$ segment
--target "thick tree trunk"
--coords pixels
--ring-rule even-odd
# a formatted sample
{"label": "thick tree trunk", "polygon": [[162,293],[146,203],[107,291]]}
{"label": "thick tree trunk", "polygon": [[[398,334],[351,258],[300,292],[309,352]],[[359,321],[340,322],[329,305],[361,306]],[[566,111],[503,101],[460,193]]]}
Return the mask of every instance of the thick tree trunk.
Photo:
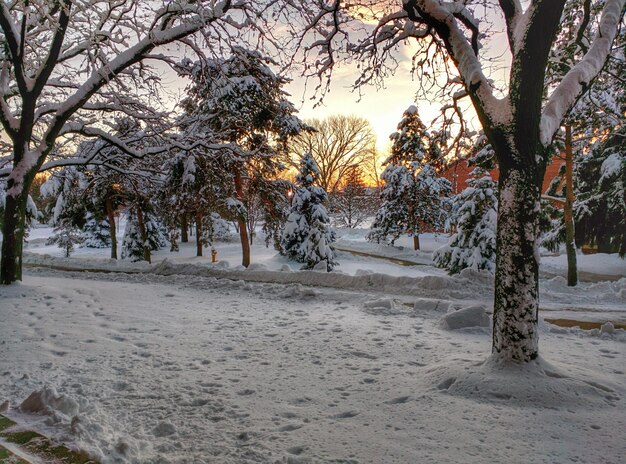
{"label": "thick tree trunk", "polygon": [[[237,222],[238,222],[240,239],[242,247],[242,265],[247,268],[250,264],[250,242],[248,234],[247,224],[244,217],[238,217]],[[243,185],[243,180],[238,169],[235,173],[235,189],[237,197],[241,202],[244,196]]]}
{"label": "thick tree trunk", "polygon": [[28,193],[28,189],[24,189],[26,190],[16,197],[9,195],[6,196],[5,208],[2,231],[3,235],[2,248],[2,255],[0,263],[0,280],[2,284],[8,285],[18,280],[22,280],[22,252],[25,227],[25,221]]}
{"label": "thick tree trunk", "polygon": [[414,250],[418,250],[420,249],[420,245],[419,236],[420,235],[416,234],[413,237],[413,242]]}
{"label": "thick tree trunk", "polygon": [[573,216],[573,204],[574,200],[573,187],[573,153],[572,148],[571,125],[565,125],[566,133],[565,147],[566,157],[566,199],[564,207],[564,218],[566,238],[566,249],[568,269],[567,276],[567,282],[568,286],[577,286],[577,262],[575,242],[575,234]]}
{"label": "thick tree trunk", "polygon": [[189,240],[188,235],[188,226],[187,213],[182,213],[181,216],[181,242],[184,243],[188,243]]}
{"label": "thick tree trunk", "polygon": [[107,217],[109,224],[110,229],[111,245],[111,259],[117,259],[117,241],[116,234],[117,232],[116,227],[114,210],[111,197],[108,195],[105,201],[105,205]]}
{"label": "thick tree trunk", "polygon": [[137,209],[137,215],[138,225],[142,242],[142,247],[144,260],[151,264],[151,253],[150,248],[148,243],[148,239],[142,210],[139,206]]}
{"label": "thick tree trunk", "polygon": [[203,222],[203,217],[202,212],[198,210],[195,214],[196,230],[196,242],[197,256],[199,257],[203,256],[202,232]]}
{"label": "thick tree trunk", "polygon": [[497,250],[493,323],[493,352],[506,359],[518,362],[528,362],[538,357],[538,259],[536,253],[536,242],[538,234],[539,190],[536,175],[530,167],[526,168],[505,166],[501,162],[499,182],[499,204],[497,238]]}

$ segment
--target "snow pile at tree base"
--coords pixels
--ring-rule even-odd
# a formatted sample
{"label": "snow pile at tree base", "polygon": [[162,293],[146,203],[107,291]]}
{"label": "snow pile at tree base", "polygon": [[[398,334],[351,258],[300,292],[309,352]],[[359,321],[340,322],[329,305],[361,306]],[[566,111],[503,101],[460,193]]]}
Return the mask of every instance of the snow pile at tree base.
{"label": "snow pile at tree base", "polygon": [[510,406],[538,408],[563,408],[574,409],[581,408],[597,410],[617,406],[624,392],[611,381],[598,376],[598,372],[594,371],[593,375],[589,372],[569,366],[560,367],[540,358],[528,364],[517,364],[508,362],[497,355],[493,355],[481,364],[464,359],[446,362],[430,370],[426,375],[428,382],[436,389],[454,396],[473,400],[478,402],[491,403],[500,400]]}

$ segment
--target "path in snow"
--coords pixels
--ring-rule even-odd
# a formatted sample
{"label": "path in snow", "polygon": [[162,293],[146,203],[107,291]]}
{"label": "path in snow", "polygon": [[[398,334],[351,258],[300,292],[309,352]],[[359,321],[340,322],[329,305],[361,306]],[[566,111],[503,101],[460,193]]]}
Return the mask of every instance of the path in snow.
{"label": "path in snow", "polygon": [[[626,450],[624,344],[620,338],[590,336],[579,331],[542,331],[542,350],[549,361],[530,371],[503,373],[490,365],[480,366],[491,348],[487,329],[450,332],[439,327],[441,309],[433,311],[432,301],[414,297],[384,298],[379,294],[183,276],[54,273],[50,271],[29,271],[25,283],[0,289],[4,323],[0,327],[3,355],[0,359],[0,402],[8,397],[14,405],[47,384],[68,397],[64,407],[39,420],[37,427],[78,442],[108,462],[333,463],[500,462],[621,462]],[[33,415],[18,415],[19,420],[38,421]],[[464,302],[440,302],[439,309]],[[67,411],[79,411],[73,421]]]}

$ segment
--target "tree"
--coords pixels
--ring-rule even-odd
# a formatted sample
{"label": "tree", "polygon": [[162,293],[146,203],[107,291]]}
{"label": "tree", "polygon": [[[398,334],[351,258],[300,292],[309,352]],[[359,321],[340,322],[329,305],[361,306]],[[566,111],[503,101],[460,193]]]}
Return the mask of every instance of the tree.
{"label": "tree", "polygon": [[273,217],[279,216],[280,202],[287,190],[286,183],[275,179],[283,166],[277,160],[279,153],[285,152],[288,140],[307,128],[295,115],[297,109],[289,102],[283,86],[290,81],[283,76],[275,74],[270,68],[275,62],[258,52],[239,47],[233,47],[231,55],[225,58],[215,58],[183,62],[179,69],[180,74],[191,79],[183,105],[186,114],[183,121],[184,138],[194,140],[201,139],[223,144],[221,149],[207,151],[208,159],[204,167],[220,178],[219,184],[215,183],[209,184],[220,187],[214,190],[220,204],[218,213],[237,222],[242,246],[242,264],[247,267],[250,263],[250,213],[256,205],[266,210],[266,219],[271,223]]}
{"label": "tree", "polygon": [[[127,207],[133,211],[137,212],[137,204],[148,204],[156,191],[155,185],[159,183],[161,158],[156,155],[144,158],[134,158],[110,143],[106,138],[99,137],[94,140],[88,140],[81,143],[76,151],[76,157],[89,160],[89,164],[59,168],[52,172],[42,189],[42,194],[47,197],[55,198],[53,224],[66,223],[83,231],[85,246],[111,247],[111,259],[118,259],[115,214],[120,208]],[[145,128],[137,121],[130,118],[121,118],[114,125],[113,135],[128,147],[137,150],[147,149],[150,145],[157,146],[162,140]]]}
{"label": "tree", "polygon": [[576,230],[578,245],[589,244],[597,246],[600,253],[613,253],[617,252],[623,257],[626,253],[626,129],[623,127],[604,141],[597,143],[591,152],[579,161],[578,172],[578,194],[574,208],[576,219]]}
{"label": "tree", "polygon": [[[280,47],[267,22],[283,19],[299,6],[284,0],[263,0],[255,3],[236,0],[183,0],[172,2],[164,0],[112,2],[108,0],[18,0],[0,4],[0,120],[8,141],[8,154],[0,156],[0,176],[6,177],[6,206],[4,212],[2,254],[0,265],[0,282],[5,285],[21,278],[22,247],[28,192],[37,172],[59,166],[86,162],[79,159],[64,159],[61,144],[73,135],[105,137],[137,156],[164,151],[163,145],[149,152],[134,152],[114,138],[98,123],[106,114],[119,113],[150,121],[162,116],[147,104],[144,95],[158,102],[159,70],[150,66],[149,60],[173,61],[166,54],[155,52],[157,48],[186,38],[203,29],[202,40],[218,53],[225,47],[255,38],[281,52],[290,48],[284,39]],[[292,34],[298,21],[294,20],[282,30]],[[191,48],[198,49],[192,40],[184,40]]]}
{"label": "tree", "polygon": [[[524,5],[518,0],[499,0],[497,5],[480,1],[442,2],[435,0],[403,0],[400,12],[387,2],[334,2],[317,22],[320,37],[308,54],[318,53],[316,72],[327,79],[342,49],[361,60],[363,73],[356,85],[382,80],[394,70],[392,56],[398,44],[410,39],[417,53],[414,62],[419,76],[436,85],[443,82],[443,90],[450,98],[451,104],[444,107],[444,112],[460,113],[459,99],[469,97],[485,133],[496,154],[499,168],[499,200],[492,350],[495,356],[515,362],[528,362],[538,357],[538,264],[535,252],[537,242],[540,189],[549,157],[549,148],[559,127],[570,110],[600,72],[611,50],[611,46],[623,18],[624,0],[577,1],[592,18],[577,20],[575,26],[582,32],[597,26],[584,51],[575,58],[569,70],[548,84],[545,79],[549,55],[559,30],[566,0],[537,0]],[[493,18],[504,19],[511,62],[509,76],[505,87],[487,76],[490,57],[484,42],[495,32]],[[365,35],[354,34],[350,37],[365,37],[346,47],[336,46],[360,20]]]}
{"label": "tree", "polygon": [[312,119],[304,121],[315,131],[304,131],[290,142],[290,152],[297,160],[301,153],[309,153],[316,162],[319,168],[318,182],[320,187],[330,195],[340,188],[350,170],[356,166],[371,164],[371,160],[376,157],[376,139],[369,121],[363,117],[338,115],[322,119]]}
{"label": "tree", "polygon": [[74,249],[75,245],[82,244],[85,239],[81,231],[76,228],[69,220],[62,220],[54,230],[54,234],[49,237],[46,243],[48,245],[57,244],[64,252],[64,257],[69,258]]}
{"label": "tree", "polygon": [[334,250],[331,244],[335,239],[334,234],[330,227],[330,221],[324,204],[326,200],[326,193],[322,188],[315,185],[319,174],[319,170],[313,157],[307,154],[302,157],[298,174],[296,178],[297,184],[295,188],[289,213],[282,235],[282,248],[288,257],[298,262],[304,263],[303,269],[313,269],[323,262],[327,271],[332,270],[337,264]]}
{"label": "tree", "polygon": [[329,198],[330,207],[335,220],[342,225],[349,228],[356,228],[363,224],[368,218],[374,214],[376,210],[375,206],[377,202],[376,197],[371,188],[366,187],[362,179],[362,175],[361,168],[354,166],[348,172],[340,190],[330,195]]}
{"label": "tree", "polygon": [[379,241],[391,236],[391,244],[402,234],[406,233],[413,237],[415,251],[419,249],[419,233],[426,230],[443,228],[449,207],[448,196],[451,190],[451,183],[446,179],[439,176],[435,167],[443,163],[441,145],[446,139],[436,132],[429,133],[420,118],[416,107],[412,105],[404,112],[403,117],[398,126],[398,131],[390,135],[392,142],[391,155],[385,163],[388,166],[381,176],[386,185],[380,194],[383,202],[376,216],[369,239]]}
{"label": "tree", "polygon": [[493,152],[490,146],[486,146],[470,159],[469,163],[475,167],[471,174],[472,178],[468,182],[469,186],[453,198],[451,224],[455,231],[446,245],[433,252],[433,261],[437,267],[446,268],[450,274],[455,274],[466,268],[477,270],[486,270],[494,274],[496,259],[496,229],[498,205],[497,194],[497,183],[493,181],[489,173],[494,166]]}

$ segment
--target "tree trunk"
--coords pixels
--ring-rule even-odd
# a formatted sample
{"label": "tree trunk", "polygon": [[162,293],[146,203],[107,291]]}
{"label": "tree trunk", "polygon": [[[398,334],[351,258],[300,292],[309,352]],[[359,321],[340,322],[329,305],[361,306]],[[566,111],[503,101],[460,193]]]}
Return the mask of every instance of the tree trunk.
{"label": "tree trunk", "polygon": [[2,255],[0,263],[0,280],[2,284],[8,285],[18,280],[22,280],[22,252],[25,227],[25,216],[27,204],[28,192],[28,188],[25,188],[23,192],[17,197],[10,195],[6,195],[3,227]]}
{"label": "tree trunk", "polygon": [[117,234],[115,219],[114,211],[111,197],[107,195],[105,202],[106,213],[110,228],[111,246],[111,259],[117,259],[117,243],[116,232]]}
{"label": "tree trunk", "polygon": [[577,262],[575,242],[575,234],[573,216],[573,204],[574,200],[573,185],[573,153],[572,148],[571,125],[565,125],[566,133],[565,145],[566,161],[566,199],[564,207],[564,218],[566,238],[565,239],[568,269],[567,276],[567,282],[568,286],[577,286]]}
{"label": "tree trunk", "polygon": [[141,208],[137,206],[137,215],[138,225],[142,242],[142,245],[144,260],[151,264],[151,256],[150,247],[149,247],[147,234],[144,221],[143,212]]}
{"label": "tree trunk", "polygon": [[[239,230],[240,239],[242,247],[242,265],[247,268],[250,264],[250,242],[249,240],[246,219],[240,216],[237,219]],[[234,180],[235,184],[235,189],[237,197],[241,202],[244,196],[243,185],[243,180],[238,169],[236,169]]]}
{"label": "tree trunk", "polygon": [[203,255],[202,233],[203,221],[203,217],[202,212],[198,210],[195,214],[196,230],[196,248],[198,257],[202,257]]}
{"label": "tree trunk", "polygon": [[181,242],[184,243],[188,243],[189,240],[188,235],[188,226],[187,213],[185,212],[181,214]]}
{"label": "tree trunk", "polygon": [[420,248],[419,235],[417,234],[416,233],[413,237],[413,242],[414,250],[419,250]]}
{"label": "tree trunk", "polygon": [[538,357],[538,261],[536,253],[536,242],[538,234],[539,188],[534,168],[519,164],[513,167],[500,163],[499,192],[499,205],[497,235],[497,250],[493,323],[493,352],[507,360],[518,362],[528,362]]}

